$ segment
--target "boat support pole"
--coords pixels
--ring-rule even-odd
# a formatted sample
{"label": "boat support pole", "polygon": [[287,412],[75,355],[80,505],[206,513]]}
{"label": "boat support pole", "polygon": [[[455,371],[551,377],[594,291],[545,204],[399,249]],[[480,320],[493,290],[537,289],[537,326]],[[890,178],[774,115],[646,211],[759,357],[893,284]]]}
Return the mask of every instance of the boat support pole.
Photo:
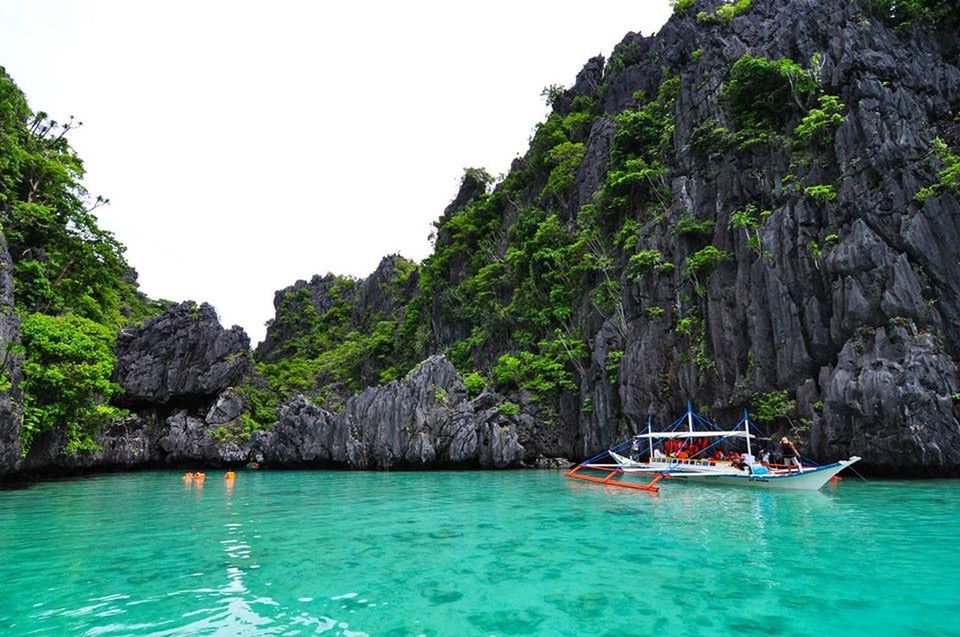
{"label": "boat support pole", "polygon": [[855,473],[863,482],[867,482],[866,478],[855,469],[854,469],[852,465],[849,465],[845,468],[849,469]]}
{"label": "boat support pole", "polygon": [[744,409],[744,425],[746,436],[746,449],[748,455],[752,455],[751,449],[750,434],[749,421],[749,417],[747,409]]}
{"label": "boat support pole", "polygon": [[648,415],[648,434],[651,436],[648,438],[649,448],[649,461],[653,461],[653,454],[652,431],[652,416]]}

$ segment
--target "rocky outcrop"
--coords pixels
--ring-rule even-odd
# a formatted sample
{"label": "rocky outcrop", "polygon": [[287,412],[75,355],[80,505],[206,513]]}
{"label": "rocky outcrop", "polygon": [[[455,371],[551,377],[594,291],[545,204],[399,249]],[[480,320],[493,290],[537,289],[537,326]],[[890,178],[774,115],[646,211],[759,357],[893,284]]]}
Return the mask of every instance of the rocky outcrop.
{"label": "rocky outcrop", "polygon": [[353,450],[346,439],[334,439],[334,434],[343,435],[343,430],[335,427],[333,414],[309,402],[302,396],[298,396],[280,410],[278,420],[268,432],[258,432],[253,435],[252,442],[254,457],[260,462],[293,467],[317,465],[350,464],[349,458],[353,457]]}
{"label": "rocky outcrop", "polygon": [[213,425],[225,425],[231,423],[235,423],[242,413],[244,405],[243,400],[239,393],[229,387],[217,398],[208,411],[205,418],[206,422]]}
{"label": "rocky outcrop", "polygon": [[300,396],[281,410],[278,421],[269,432],[255,434],[252,443],[254,457],[272,465],[336,465],[364,469],[413,468],[477,466],[487,468],[520,467],[525,451],[518,441],[517,427],[499,413],[498,406],[485,395],[469,401],[461,377],[444,357],[433,357],[422,363],[406,379],[367,389],[349,400],[340,413],[333,414],[311,404]]}
{"label": "rocky outcrop", "polygon": [[616,130],[614,122],[606,117],[601,117],[592,126],[585,148],[585,155],[578,168],[576,179],[577,187],[569,207],[568,214],[573,217],[581,206],[590,202],[594,194],[598,189],[606,175],[610,152]]}
{"label": "rocky outcrop", "polygon": [[[159,453],[165,463],[176,465],[199,462],[208,465],[218,466],[244,464],[248,456],[248,446],[233,440],[218,439],[214,434],[216,428],[214,424],[192,415],[186,410],[178,410],[166,419],[164,434],[158,441]],[[230,431],[224,427],[223,431]]]}
{"label": "rocky outcrop", "polygon": [[487,392],[470,401],[459,374],[444,357],[434,357],[424,362],[405,379],[368,389],[350,399],[339,413],[331,413],[298,396],[280,409],[278,421],[267,431],[259,431],[246,438],[241,421],[242,397],[230,388],[204,406],[167,410],[163,406],[147,409],[106,427],[96,435],[97,451],[65,454],[66,436],[62,428],[39,435],[21,469],[29,473],[63,473],[91,469],[235,467],[256,461],[270,467],[344,467],[363,469],[468,467],[507,468],[545,462],[543,458],[531,456],[519,442],[521,437],[532,441],[540,424],[527,412],[509,418],[500,414],[501,399]]}
{"label": "rocky outcrop", "polygon": [[149,405],[208,400],[239,381],[251,368],[249,357],[249,338],[237,325],[227,331],[222,327],[213,307],[207,304],[199,305],[189,301],[171,307],[139,328],[122,332],[118,338],[115,380],[124,391],[118,401],[126,406]]}
{"label": "rocky outcrop", "polygon": [[862,469],[874,473],[901,476],[906,474],[936,476],[952,473],[960,450],[956,421],[958,380],[955,362],[944,354],[942,345],[933,334],[919,332],[913,321],[903,320],[891,326],[864,330],[844,346],[835,367],[825,367],[820,374],[820,384],[823,388],[822,413],[816,413],[811,445],[817,454],[829,457],[860,456],[864,458]]}
{"label": "rocky outcrop", "polygon": [[402,310],[418,290],[419,277],[413,264],[399,255],[390,255],[382,258],[375,271],[366,278],[359,282],[352,300],[352,326],[365,329],[369,328],[372,318],[393,316]]}
{"label": "rocky outcrop", "polygon": [[21,357],[16,350],[16,346],[19,342],[19,320],[14,310],[13,283],[13,264],[8,251],[5,238],[0,233],[0,475],[16,470],[20,457],[20,443],[19,430],[22,417],[22,398],[19,387],[22,375],[21,366]]}
{"label": "rocky outcrop", "polygon": [[155,413],[146,412],[106,425],[97,435],[95,441],[99,448],[95,451],[74,453],[66,453],[67,438],[65,428],[59,428],[42,432],[33,442],[28,456],[24,459],[21,470],[26,473],[66,473],[89,469],[133,468],[156,465],[156,442],[162,434],[162,424]]}
{"label": "rocky outcrop", "polygon": [[343,292],[349,293],[354,285],[344,285],[345,280],[332,274],[321,276],[316,274],[309,281],[301,280],[275,293],[273,303],[276,317],[267,325],[265,338],[257,347],[256,352],[257,360],[274,361],[285,353],[284,345],[311,328],[307,316],[322,316],[341,300]]}
{"label": "rocky outcrop", "polygon": [[114,378],[124,391],[117,402],[131,411],[130,417],[103,427],[93,439],[97,450],[68,453],[65,427],[42,432],[34,441],[20,469],[28,473],[58,473],[94,469],[179,466],[224,466],[246,463],[249,447],[239,443],[243,399],[231,388],[250,372],[249,339],[239,326],[226,331],[221,325],[212,306],[186,302],[171,307],[139,328],[123,331],[117,341],[117,362]]}
{"label": "rocky outcrop", "polygon": [[[95,437],[96,450],[68,454],[64,451],[67,442],[64,428],[60,428],[42,433],[33,444],[29,454],[23,463],[22,470],[28,473],[64,473],[93,469],[121,469],[174,467],[187,468],[238,466],[248,463],[249,445],[238,436],[242,429],[239,419],[239,410],[243,407],[234,391],[229,390],[211,403],[206,420],[202,415],[203,409],[176,409],[170,412],[158,407],[142,410],[118,422],[108,424]],[[225,415],[235,410],[237,415],[225,421]]]}
{"label": "rocky outcrop", "polygon": [[382,320],[399,315],[418,289],[419,278],[414,264],[399,255],[390,255],[382,258],[375,272],[360,280],[328,274],[324,276],[315,275],[308,281],[301,280],[275,293],[274,300],[275,318],[268,324],[265,338],[256,348],[256,359],[271,362],[292,354],[291,346],[298,338],[308,334],[316,327],[315,321],[336,308],[338,316],[331,321],[346,321],[344,333],[357,330],[364,331],[371,329],[373,320]]}
{"label": "rocky outcrop", "polygon": [[[574,375],[580,388],[540,402],[510,396],[523,410],[510,421],[527,464],[540,456],[586,457],[645,425],[648,418],[669,423],[689,398],[721,420],[737,419],[742,409],[784,389],[796,402],[796,412],[767,426],[810,433],[805,452],[823,461],[855,453],[871,458],[864,466],[876,472],[960,473],[960,426],[942,397],[955,395],[960,341],[960,203],[949,193],[917,202],[916,192],[935,181],[941,165],[930,150],[935,136],[960,147],[960,79],[955,46],[919,27],[891,29],[865,3],[840,0],[757,0],[719,19],[720,0],[700,0],[688,11],[681,10],[653,37],[629,33],[606,60],[592,58],[552,107],[562,117],[588,104],[596,118],[589,130],[570,131],[570,142],[583,144],[583,156],[567,194],[553,202],[542,195],[547,174],[530,172],[535,152],[512,163],[528,189],[512,191],[497,211],[501,225],[477,244],[490,254],[491,271],[500,271],[520,209],[533,206],[558,214],[567,228],[576,229],[579,210],[596,199],[606,178],[621,112],[644,107],[668,78],[679,78],[679,91],[670,121],[661,124],[672,131],[672,146],[665,151],[661,200],[603,214],[622,217],[603,229],[613,237],[631,222],[638,226],[635,250],[603,255],[619,262],[620,307],[614,315],[597,311],[589,289],[574,307],[568,330],[585,340],[588,364]],[[360,467],[447,461],[436,417],[423,417],[408,435],[401,425],[409,412],[381,413],[379,404],[417,403],[396,387],[358,395],[341,414],[320,416],[305,404],[288,407],[293,430],[306,418],[337,428],[341,422],[389,422],[382,431],[367,424],[340,438],[324,438],[323,458]],[[811,72],[817,90],[796,100],[803,102],[770,140],[743,141],[723,94],[732,66],[744,55],[776,60],[787,57]],[[429,351],[442,351],[472,337],[475,328],[443,304],[476,269],[474,254],[451,256],[429,302]],[[819,142],[800,142],[792,131],[816,103],[816,95],[833,95],[843,103],[842,122]],[[488,190],[476,173],[469,171],[443,219],[452,218]],[[476,368],[488,369],[501,353],[519,347],[498,333],[472,349]],[[913,405],[909,418],[893,398],[878,401],[870,370],[879,369],[909,385],[891,392]],[[724,257],[714,268],[692,277],[686,266],[691,255],[710,245]],[[639,249],[659,252],[665,265],[640,276],[630,272],[629,257]],[[895,334],[912,329],[907,351],[864,341],[864,334]],[[733,215],[753,205],[759,228],[751,235],[731,225]],[[683,218],[710,223],[704,233],[677,232]],[[897,449],[909,429],[924,454]],[[366,313],[375,295],[350,306],[357,317]],[[910,373],[937,369],[911,385]],[[510,301],[503,290],[494,290],[502,306]],[[715,145],[701,143],[704,130]],[[474,417],[483,410],[472,400]]]}

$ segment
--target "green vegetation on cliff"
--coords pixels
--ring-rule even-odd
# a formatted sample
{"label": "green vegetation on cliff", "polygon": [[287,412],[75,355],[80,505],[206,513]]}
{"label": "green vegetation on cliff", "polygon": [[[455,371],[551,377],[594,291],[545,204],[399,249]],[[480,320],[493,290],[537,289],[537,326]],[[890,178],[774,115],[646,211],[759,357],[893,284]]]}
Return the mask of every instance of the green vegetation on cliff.
{"label": "green vegetation on cliff", "polygon": [[[316,281],[315,287],[307,286],[284,291],[279,299],[276,316],[269,326],[270,332],[283,335],[265,354],[261,349],[256,366],[258,379],[251,379],[239,388],[248,411],[247,418],[265,428],[276,419],[276,408],[293,393],[302,393],[334,408],[342,399],[366,386],[400,378],[420,360],[411,353],[411,341],[403,331],[405,315],[410,312],[411,295],[406,291],[414,286],[418,265],[397,255],[384,259],[379,272],[383,278],[376,281],[361,282],[352,278],[330,275]],[[363,313],[355,312],[357,305],[373,298],[378,299],[379,307],[367,307]]]}
{"label": "green vegetation on cliff", "polygon": [[[601,76],[567,91],[553,85],[544,91],[552,111],[534,130],[527,153],[499,180],[478,168],[466,169],[458,196],[435,224],[434,252],[415,269],[417,285],[406,287],[390,311],[362,324],[357,319],[367,305],[359,296],[341,296],[337,289],[290,291],[303,297],[288,304],[282,299],[273,330],[293,332],[280,355],[258,356],[273,405],[300,391],[334,408],[345,393],[401,376],[425,356],[442,351],[469,380],[471,396],[487,385],[507,395],[525,391],[526,398],[556,405],[602,379],[613,387],[626,377],[621,366],[632,363],[627,345],[638,319],[657,326],[672,349],[664,368],[688,367],[704,387],[714,382],[732,363],[716,361],[711,282],[729,279],[741,259],[772,259],[774,245],[764,246],[764,228],[777,205],[766,193],[702,205],[704,192],[673,192],[691,168],[677,165],[678,153],[702,162],[714,173],[716,160],[733,163],[739,154],[782,152],[795,175],[776,176],[784,185],[778,196],[813,201],[820,209],[836,205],[839,186],[804,168],[832,147],[835,131],[846,121],[847,107],[839,97],[823,92],[823,54],[815,51],[808,60],[745,55],[718,68],[701,47],[691,58],[697,67],[714,66],[716,108],[700,122],[683,121],[694,112],[681,104],[681,83],[691,80],[685,70],[661,64],[642,90],[627,92],[619,110],[604,113],[605,95],[629,66],[643,64],[638,42],[626,41],[616,48]],[[724,4],[700,28],[723,29],[738,16],[750,14],[751,1]],[[832,244],[823,232],[802,241],[815,267]],[[746,399],[758,391],[783,392],[783,387],[753,386],[751,365],[744,363]],[[607,356],[600,363],[593,359],[601,328]],[[690,15],[696,2],[675,2],[676,14]],[[675,379],[666,371],[660,385],[665,396]],[[755,168],[749,181],[763,182],[763,168]],[[578,413],[595,414],[593,400]],[[593,179],[584,200],[583,181]],[[687,131],[686,139],[677,140],[677,129]],[[711,79],[695,81],[699,90]]]}
{"label": "green vegetation on cliff", "polygon": [[741,130],[781,132],[788,120],[797,112],[803,110],[802,99],[815,88],[815,82],[810,72],[792,60],[785,58],[774,60],[746,55],[733,64],[724,92],[731,117]]}
{"label": "green vegetation on cliff", "polygon": [[33,112],[13,80],[0,67],[0,223],[12,257],[16,309],[22,319],[22,350],[24,358],[24,411],[20,445],[25,454],[37,434],[60,425],[66,425],[69,452],[90,448],[97,425],[120,414],[105,404],[117,388],[109,382],[114,365],[113,344],[119,327],[153,316],[161,307],[136,291],[135,274],[123,257],[124,248],[110,233],[99,226],[94,211],[108,201],[98,197],[92,200],[81,184],[84,166],[69,144],[68,133],[81,124],[73,119],[58,123],[43,112]]}
{"label": "green vegetation on cliff", "polygon": [[99,227],[94,210],[108,201],[100,197],[91,200],[81,183],[84,171],[82,162],[69,145],[68,133],[82,123],[73,121],[57,122],[42,112],[35,113],[30,110],[23,95],[4,70],[0,67],[0,222],[14,262],[17,308],[23,312],[40,312],[51,315],[70,313],[107,325],[118,326],[149,317],[155,313],[156,305],[137,292],[134,273],[123,257],[125,249],[111,233]]}
{"label": "green vegetation on cliff", "polygon": [[915,196],[918,201],[923,202],[929,197],[945,193],[951,193],[960,198],[960,157],[952,151],[942,139],[938,138],[933,141],[933,153],[943,164],[943,168],[938,174],[938,180],[930,186],[921,189]]}
{"label": "green vegetation on cliff", "polygon": [[[586,138],[598,115],[595,98],[585,95],[574,96],[566,110],[555,110],[535,131],[527,155],[505,179],[497,183],[482,169],[466,169],[458,201],[437,221],[434,252],[416,269],[417,287],[402,287],[409,296],[390,304],[394,312],[360,326],[353,308],[358,299],[342,294],[340,283],[322,289],[323,303],[316,303],[308,287],[286,293],[298,298],[282,298],[271,330],[294,335],[257,365],[275,402],[296,391],[327,400],[338,397],[338,385],[351,392],[373,382],[398,378],[430,352],[442,350],[469,380],[471,394],[479,393],[487,378],[501,391],[525,390],[535,397],[556,398],[561,392],[574,390],[589,362],[585,318],[622,320],[622,275],[636,248],[639,228],[634,216],[662,214],[670,197],[665,160],[672,144],[679,77],[665,79],[656,97],[618,115],[609,166],[598,194],[571,217],[569,212],[578,168],[584,159]],[[687,221],[680,232],[710,232],[710,221]],[[413,276],[405,269],[397,278]],[[555,103],[562,95],[550,93]]]}
{"label": "green vegetation on cliff", "polygon": [[938,26],[947,29],[958,24],[960,17],[960,1],[956,0],[867,0],[872,8],[884,21],[893,26],[903,28],[915,23]]}
{"label": "green vegetation on cliff", "polygon": [[120,388],[110,380],[115,362],[114,347],[117,330],[76,315],[51,316],[33,312],[22,318],[21,333],[25,356],[23,369],[24,419],[20,432],[22,449],[25,453],[38,433],[66,424],[68,453],[93,449],[93,436],[102,424],[124,416],[123,411],[109,405],[108,401]]}

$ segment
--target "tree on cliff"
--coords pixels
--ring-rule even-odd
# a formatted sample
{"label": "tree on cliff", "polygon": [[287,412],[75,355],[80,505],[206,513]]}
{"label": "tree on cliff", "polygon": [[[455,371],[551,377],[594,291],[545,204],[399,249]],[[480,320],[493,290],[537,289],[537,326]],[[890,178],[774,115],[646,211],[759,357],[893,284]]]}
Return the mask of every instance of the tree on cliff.
{"label": "tree on cliff", "polygon": [[104,406],[112,393],[113,343],[118,327],[154,314],[159,306],[136,291],[135,274],[123,258],[124,248],[111,233],[101,228],[93,211],[108,201],[99,196],[91,201],[81,183],[84,165],[69,144],[68,133],[82,124],[72,117],[61,124],[42,112],[32,113],[24,96],[5,70],[0,66],[0,221],[12,258],[16,309],[22,318],[24,358],[24,419],[20,444],[25,454],[37,434],[60,425],[67,429],[70,451],[89,447],[97,424],[115,412]]}
{"label": "tree on cliff", "polygon": [[870,0],[873,6],[887,22],[895,26],[900,27],[916,22],[927,25],[934,25],[944,29],[954,28],[960,19],[960,0]]}
{"label": "tree on cliff", "polygon": [[124,248],[111,233],[99,227],[94,210],[108,201],[99,196],[91,202],[80,181],[84,175],[83,163],[69,145],[68,133],[82,124],[72,119],[60,124],[42,112],[32,113],[23,95],[4,69],[0,67],[0,219],[15,265],[16,302],[19,310],[52,314],[73,313],[106,325],[120,326],[130,318],[139,319],[150,313],[149,304],[137,293],[131,269],[123,257]]}

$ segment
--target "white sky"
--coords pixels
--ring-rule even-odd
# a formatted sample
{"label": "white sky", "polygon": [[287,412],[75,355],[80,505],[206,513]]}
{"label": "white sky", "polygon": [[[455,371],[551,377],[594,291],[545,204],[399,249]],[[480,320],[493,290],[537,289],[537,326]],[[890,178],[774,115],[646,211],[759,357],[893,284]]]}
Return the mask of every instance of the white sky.
{"label": "white sky", "polygon": [[429,255],[431,223],[455,195],[464,166],[486,167],[492,174],[506,172],[513,157],[524,152],[533,126],[547,114],[539,91],[548,84],[570,85],[588,57],[609,51],[629,31],[653,33],[669,16],[668,0],[487,0],[483,2],[329,2],[0,0],[0,61],[26,94],[31,106],[61,120],[74,114],[85,126],[72,134],[72,143],[87,165],[87,188],[112,200],[97,212],[102,224],[128,246],[127,259],[139,272],[141,289],[152,297],[210,302],[225,325],[242,324],[255,343],[263,337],[265,321],[273,316],[273,291],[318,273],[369,275],[383,255],[397,252],[418,261]]}

